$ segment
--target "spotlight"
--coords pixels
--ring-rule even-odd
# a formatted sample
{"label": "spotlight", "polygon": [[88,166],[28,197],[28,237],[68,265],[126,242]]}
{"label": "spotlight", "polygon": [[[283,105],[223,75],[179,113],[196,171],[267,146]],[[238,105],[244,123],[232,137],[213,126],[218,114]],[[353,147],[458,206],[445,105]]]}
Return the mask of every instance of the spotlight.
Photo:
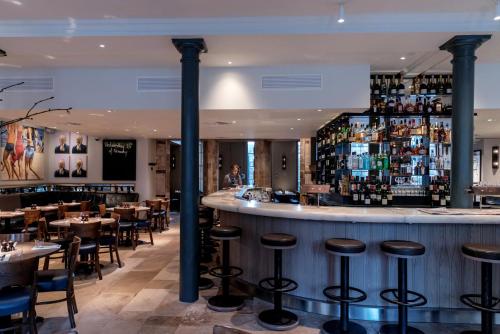
{"label": "spotlight", "polygon": [[339,5],[339,13],[337,22],[340,23],[344,23],[345,21],[345,13],[344,4],[342,1]]}
{"label": "spotlight", "polygon": [[496,13],[494,19],[495,21],[499,21],[500,19],[500,0],[497,0],[496,3]]}

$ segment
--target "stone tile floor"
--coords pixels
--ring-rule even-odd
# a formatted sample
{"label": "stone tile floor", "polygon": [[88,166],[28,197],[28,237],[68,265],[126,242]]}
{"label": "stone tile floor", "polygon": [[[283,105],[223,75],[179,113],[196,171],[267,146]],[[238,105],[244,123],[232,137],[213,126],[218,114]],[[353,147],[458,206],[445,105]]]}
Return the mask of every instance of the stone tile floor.
{"label": "stone tile floor", "polygon": [[[116,264],[110,264],[108,254],[102,254],[102,261],[104,265],[103,280],[99,281],[95,275],[77,279],[76,284],[76,296],[79,312],[76,316],[77,327],[75,331],[70,330],[65,303],[37,307],[38,315],[45,317],[45,322],[39,326],[39,334],[73,333],[88,334],[99,333],[112,334],[116,333],[123,334],[207,334],[212,333],[213,325],[224,325],[259,334],[274,333],[265,330],[256,323],[255,315],[263,309],[269,307],[267,303],[254,299],[248,299],[244,308],[238,312],[228,313],[217,313],[206,308],[206,301],[208,297],[217,293],[217,287],[200,293],[200,298],[196,303],[190,304],[178,302],[179,242],[179,226],[175,222],[168,231],[154,234],[155,245],[140,245],[134,252],[129,248],[120,248],[120,255],[124,264],[120,270]],[[300,334],[319,333],[321,324],[330,318],[323,316],[298,312],[302,325],[288,333]],[[457,333],[474,327],[462,325],[418,324],[414,325],[428,334],[440,334]],[[381,323],[359,321],[366,327],[369,334],[377,333]],[[39,301],[49,295],[40,294]],[[55,267],[61,263],[50,263]],[[494,333],[500,333],[498,327]]]}

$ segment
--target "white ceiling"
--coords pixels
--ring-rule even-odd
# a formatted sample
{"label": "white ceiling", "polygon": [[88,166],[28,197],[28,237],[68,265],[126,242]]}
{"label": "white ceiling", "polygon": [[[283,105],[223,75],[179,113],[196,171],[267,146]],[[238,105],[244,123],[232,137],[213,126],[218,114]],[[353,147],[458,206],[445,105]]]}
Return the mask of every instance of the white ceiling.
{"label": "white ceiling", "polygon": [[[339,0],[162,0],[0,0],[0,48],[7,51],[8,57],[0,58],[0,67],[44,68],[67,67],[179,67],[179,55],[171,43],[172,36],[204,36],[210,51],[202,56],[202,66],[264,66],[306,64],[370,64],[373,71],[407,71],[417,73],[428,70],[447,71],[451,69],[449,53],[437,50],[440,45],[456,34],[466,33],[470,34],[491,33],[494,37],[477,51],[479,63],[500,63],[500,22],[493,22],[495,7],[493,0],[345,0],[346,24],[338,25],[336,21]],[[319,113],[312,110],[278,110],[228,111],[201,111],[201,136],[207,138],[297,138],[311,135],[316,128],[339,112],[334,110]],[[180,116],[177,110],[117,110],[109,114],[105,110],[76,110],[69,119],[54,114],[41,116],[35,121],[40,125],[83,131],[95,136],[168,137],[180,137]],[[476,120],[476,131],[480,137],[500,137],[500,129],[486,119],[495,119],[496,110],[482,110]],[[1,118],[14,118],[22,112],[11,110],[2,112]],[[233,121],[237,124],[213,125],[217,121]],[[83,124],[78,127],[67,125],[69,121]]]}

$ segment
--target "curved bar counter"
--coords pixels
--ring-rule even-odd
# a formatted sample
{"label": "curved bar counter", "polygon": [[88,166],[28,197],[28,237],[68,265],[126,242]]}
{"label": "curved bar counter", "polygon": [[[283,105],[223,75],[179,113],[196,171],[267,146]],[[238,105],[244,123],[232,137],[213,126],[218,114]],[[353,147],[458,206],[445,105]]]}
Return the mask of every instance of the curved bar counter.
{"label": "curved bar counter", "polygon": [[[357,239],[366,243],[368,250],[361,256],[352,258],[350,268],[350,285],[366,291],[369,297],[358,305],[351,305],[352,319],[393,321],[397,319],[396,309],[380,299],[379,294],[382,290],[397,286],[397,261],[381,252],[379,246],[382,241],[395,239],[416,241],[426,246],[426,254],[408,262],[408,285],[410,289],[421,293],[429,299],[426,306],[409,310],[409,320],[420,322],[480,323],[480,313],[467,308],[460,301],[460,294],[480,292],[480,266],[474,261],[467,260],[461,253],[461,244],[468,243],[500,244],[500,213],[497,209],[489,212],[470,209],[471,214],[463,214],[463,210],[447,210],[450,214],[430,214],[414,208],[319,207],[288,204],[264,203],[236,199],[234,191],[219,191],[203,198],[202,204],[219,210],[219,217],[222,223],[241,227],[243,231],[241,239],[232,245],[231,258],[232,264],[240,267],[245,271],[240,280],[254,288],[262,278],[270,276],[273,271],[271,251],[260,246],[260,236],[265,233],[280,232],[294,234],[298,240],[297,247],[284,252],[284,276],[295,280],[299,285],[298,289],[290,293],[284,301],[286,306],[320,314],[334,314],[339,305],[328,303],[322,292],[324,288],[338,281],[339,257],[329,256],[324,247],[325,240],[332,237]],[[494,265],[494,282],[500,277],[500,265]],[[493,295],[500,295],[500,284],[493,284]],[[259,297],[267,298],[258,291]],[[495,323],[500,322],[498,315]]]}

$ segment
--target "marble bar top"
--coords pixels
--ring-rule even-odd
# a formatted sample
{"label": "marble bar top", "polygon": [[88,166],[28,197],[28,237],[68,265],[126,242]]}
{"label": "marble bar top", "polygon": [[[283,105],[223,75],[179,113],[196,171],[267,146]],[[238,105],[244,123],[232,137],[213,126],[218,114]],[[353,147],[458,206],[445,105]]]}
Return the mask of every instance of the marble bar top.
{"label": "marble bar top", "polygon": [[361,223],[391,223],[414,224],[500,224],[500,210],[478,209],[428,209],[389,207],[375,207],[313,206],[307,206],[291,204],[267,203],[239,199],[235,198],[236,190],[222,190],[203,197],[202,204],[212,208],[230,212],[260,216],[306,220]]}

